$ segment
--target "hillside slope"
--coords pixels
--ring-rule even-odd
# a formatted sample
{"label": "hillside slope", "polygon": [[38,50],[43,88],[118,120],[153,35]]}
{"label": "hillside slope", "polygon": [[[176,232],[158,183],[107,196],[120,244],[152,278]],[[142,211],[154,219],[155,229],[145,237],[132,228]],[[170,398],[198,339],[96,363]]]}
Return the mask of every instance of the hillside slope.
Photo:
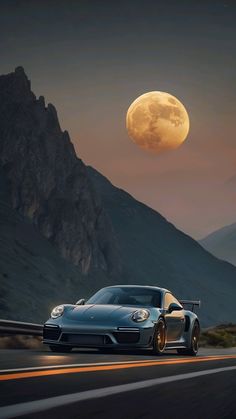
{"label": "hillside slope", "polygon": [[84,287],[81,276],[77,268],[74,267],[62,259],[56,250],[34,227],[26,218],[18,214],[11,206],[8,191],[7,183],[1,170],[0,171],[0,252],[1,256],[0,261],[0,318],[4,318],[28,321],[43,321],[48,316],[49,312],[54,304],[62,302],[64,298],[74,301],[77,289],[79,297],[80,289]]}

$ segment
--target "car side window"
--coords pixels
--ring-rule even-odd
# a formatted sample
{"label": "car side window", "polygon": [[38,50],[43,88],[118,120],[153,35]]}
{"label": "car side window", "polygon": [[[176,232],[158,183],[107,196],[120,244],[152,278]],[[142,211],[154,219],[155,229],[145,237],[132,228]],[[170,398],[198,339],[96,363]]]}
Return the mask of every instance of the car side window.
{"label": "car side window", "polygon": [[171,303],[175,303],[176,304],[181,305],[177,299],[170,293],[166,293],[164,299],[164,309],[168,309]]}

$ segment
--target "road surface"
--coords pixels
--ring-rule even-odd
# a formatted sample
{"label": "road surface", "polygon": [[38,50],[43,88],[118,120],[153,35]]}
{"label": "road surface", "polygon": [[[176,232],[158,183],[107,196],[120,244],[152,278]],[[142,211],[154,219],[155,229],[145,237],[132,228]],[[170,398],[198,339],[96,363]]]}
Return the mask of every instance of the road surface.
{"label": "road surface", "polygon": [[174,353],[168,353],[164,356],[156,357],[148,352],[137,352],[101,353],[95,350],[80,350],[74,351],[70,354],[57,354],[49,352],[46,347],[41,350],[0,350],[0,418],[11,418],[18,417],[38,419],[66,418],[81,419],[86,418],[107,419],[139,419],[150,418],[171,419],[175,418],[210,419],[236,418],[236,348],[229,350],[201,350],[196,358],[182,356],[178,356]]}

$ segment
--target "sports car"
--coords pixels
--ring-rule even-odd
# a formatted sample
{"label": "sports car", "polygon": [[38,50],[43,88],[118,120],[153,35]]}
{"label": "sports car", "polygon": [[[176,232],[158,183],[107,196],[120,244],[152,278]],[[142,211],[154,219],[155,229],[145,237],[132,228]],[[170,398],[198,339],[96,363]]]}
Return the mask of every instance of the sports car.
{"label": "sports car", "polygon": [[[52,310],[50,319],[44,324],[43,333],[43,343],[48,345],[53,352],[68,352],[75,347],[81,347],[125,349],[151,348],[154,354],[158,355],[167,350],[176,349],[179,354],[196,356],[198,349],[198,345],[200,330],[200,325],[198,317],[193,311],[194,307],[200,305],[200,301],[192,301],[188,300],[178,301],[169,290],[153,286],[144,286],[119,285],[103,288],[86,301],[81,299],[75,304],[63,304],[56,307]],[[191,311],[183,308],[187,305],[191,305]]]}

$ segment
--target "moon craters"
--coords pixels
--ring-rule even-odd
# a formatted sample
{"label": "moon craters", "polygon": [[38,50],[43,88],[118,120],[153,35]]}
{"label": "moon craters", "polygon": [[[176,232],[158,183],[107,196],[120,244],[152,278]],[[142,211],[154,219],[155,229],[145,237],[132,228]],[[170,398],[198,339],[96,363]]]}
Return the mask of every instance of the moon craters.
{"label": "moon craters", "polygon": [[137,145],[144,149],[155,153],[159,153],[163,151],[177,148],[183,143],[187,136],[189,131],[189,119],[188,114],[183,104],[176,98],[168,93],[156,91],[146,93],[137,98],[130,106],[127,112],[126,121],[126,125],[129,136]]}

